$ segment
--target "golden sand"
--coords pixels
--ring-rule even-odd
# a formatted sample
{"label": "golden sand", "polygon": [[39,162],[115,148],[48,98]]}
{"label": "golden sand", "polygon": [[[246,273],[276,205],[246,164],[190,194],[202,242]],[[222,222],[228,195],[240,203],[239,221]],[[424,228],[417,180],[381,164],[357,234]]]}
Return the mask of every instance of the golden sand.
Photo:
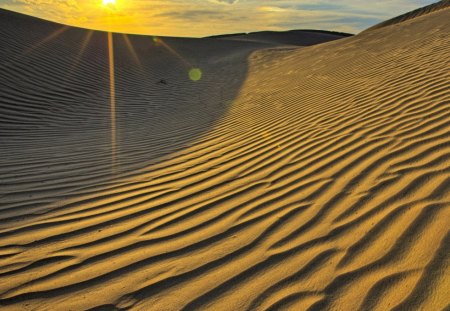
{"label": "golden sand", "polygon": [[446,7],[369,30],[358,35],[308,47],[296,47],[252,40],[159,38],[118,35],[68,28],[0,10],[2,63],[0,115],[0,310],[125,310],[441,310],[449,307],[450,185],[450,9]]}

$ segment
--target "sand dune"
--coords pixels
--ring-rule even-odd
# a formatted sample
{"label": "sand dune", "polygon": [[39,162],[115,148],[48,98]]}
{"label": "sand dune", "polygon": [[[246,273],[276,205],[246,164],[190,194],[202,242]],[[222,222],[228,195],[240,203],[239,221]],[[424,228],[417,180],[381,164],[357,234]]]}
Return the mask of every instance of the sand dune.
{"label": "sand dune", "polygon": [[[429,14],[339,40],[303,48],[265,43],[212,38],[202,39],[158,38],[113,34],[108,42],[108,34],[64,26],[0,10],[0,92],[0,309],[6,310],[339,310],[441,310],[449,307],[450,185],[450,36],[450,9],[443,8]],[[190,69],[201,68],[202,76],[198,82],[188,79]],[[114,92],[111,92],[110,58],[114,59]]]}
{"label": "sand dune", "polygon": [[291,31],[278,32],[274,31],[266,31],[247,33],[213,36],[209,38],[220,38],[230,40],[235,40],[255,42],[270,43],[280,45],[286,45],[309,46],[327,42],[351,36],[351,34],[345,33],[327,31],[307,30],[293,30]]}
{"label": "sand dune", "polygon": [[412,19],[429,14],[441,10],[450,8],[450,0],[442,0],[422,8],[417,9],[394,18],[385,21],[367,29],[366,31],[370,31],[376,29],[383,28],[381,27],[391,26]]}

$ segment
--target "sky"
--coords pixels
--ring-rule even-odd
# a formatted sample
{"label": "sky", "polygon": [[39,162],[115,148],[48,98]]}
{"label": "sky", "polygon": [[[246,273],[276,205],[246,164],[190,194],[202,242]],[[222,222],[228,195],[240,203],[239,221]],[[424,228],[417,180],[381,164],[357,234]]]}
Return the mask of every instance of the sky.
{"label": "sky", "polygon": [[[119,32],[165,36],[200,37],[211,35],[269,30],[279,31],[297,29],[317,29],[357,33],[373,25],[385,20],[438,1],[436,0],[382,0],[372,1],[350,0],[333,1],[317,0],[0,0],[0,8],[7,9],[61,23],[86,28]],[[102,1],[115,1],[114,4],[106,4]]]}

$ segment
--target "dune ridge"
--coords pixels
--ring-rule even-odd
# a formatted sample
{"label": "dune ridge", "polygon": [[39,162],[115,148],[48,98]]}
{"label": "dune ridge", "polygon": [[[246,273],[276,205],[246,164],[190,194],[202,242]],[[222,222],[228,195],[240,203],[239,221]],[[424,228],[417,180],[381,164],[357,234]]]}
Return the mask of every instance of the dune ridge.
{"label": "dune ridge", "polygon": [[367,29],[366,31],[370,31],[381,28],[394,25],[412,19],[426,15],[443,9],[448,9],[450,6],[450,0],[441,0],[437,2],[429,5],[425,7],[419,8],[396,17],[380,23]]}
{"label": "dune ridge", "polygon": [[216,38],[230,40],[248,41],[252,42],[269,43],[280,45],[285,45],[308,46],[319,44],[352,36],[352,34],[338,32],[314,30],[292,30],[290,31],[284,31],[280,32],[274,31],[267,31],[222,35],[212,36],[208,38]]}
{"label": "dune ridge", "polygon": [[[111,161],[111,134],[106,34],[36,22],[31,32],[27,17],[12,18],[0,28],[2,65],[0,115],[0,202],[0,307],[5,310],[440,310],[449,306],[450,138],[449,39],[450,11],[445,9],[399,23],[394,32],[387,27],[339,40],[303,48],[231,40],[162,38],[184,61],[151,37],[113,35],[116,67],[117,147],[114,170]],[[191,66],[203,69],[202,80],[191,82],[186,74]],[[39,47],[28,54],[17,53],[32,45]]]}

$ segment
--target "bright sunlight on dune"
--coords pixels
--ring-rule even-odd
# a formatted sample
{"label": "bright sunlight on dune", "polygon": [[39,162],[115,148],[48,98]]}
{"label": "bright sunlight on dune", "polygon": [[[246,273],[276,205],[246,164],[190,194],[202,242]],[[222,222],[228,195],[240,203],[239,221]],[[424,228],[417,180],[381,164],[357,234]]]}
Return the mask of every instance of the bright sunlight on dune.
{"label": "bright sunlight on dune", "polygon": [[[0,244],[0,310],[5,311],[28,310],[235,311],[448,310],[450,305],[450,70],[450,0],[446,0],[355,35],[307,30],[285,33],[268,32],[201,39],[146,36],[88,30],[56,24],[0,9]],[[104,0],[105,11],[122,11],[110,0]]]}

